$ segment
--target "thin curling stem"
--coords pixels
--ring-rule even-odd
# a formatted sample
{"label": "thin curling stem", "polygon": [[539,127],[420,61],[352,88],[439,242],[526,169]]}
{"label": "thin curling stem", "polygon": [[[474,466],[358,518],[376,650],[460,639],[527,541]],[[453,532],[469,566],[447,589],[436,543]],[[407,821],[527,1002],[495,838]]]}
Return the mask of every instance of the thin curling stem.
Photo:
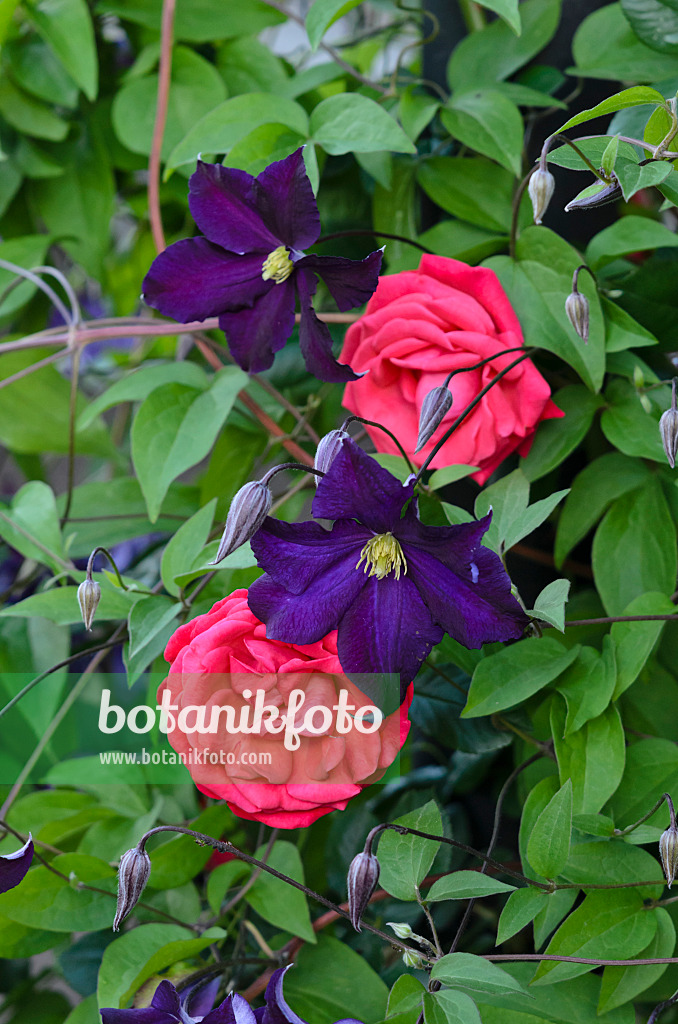
{"label": "thin curling stem", "polygon": [[666,1009],[675,1004],[678,1000],[678,990],[671,997],[655,1007],[648,1019],[647,1024],[655,1024],[659,1017]]}
{"label": "thin curling stem", "polygon": [[588,265],[582,264],[577,267],[573,273],[572,286],[572,290],[575,294],[579,291],[578,286],[579,273],[583,270],[588,272],[592,278],[597,289],[597,277]]}
{"label": "thin curling stem", "polygon": [[547,155],[553,141],[559,140],[570,146],[577,154],[595,176],[606,184],[611,184],[613,179],[606,175],[593,165],[591,161],[574,142],[563,135],[556,133],[547,138],[544,143],[540,156],[539,165],[541,169],[547,170]]}
{"label": "thin curling stem", "polygon": [[415,473],[416,471],[405,450],[395,435],[387,428],[375,421],[371,421],[356,415],[350,415],[344,422],[341,429],[346,430],[351,422],[359,422],[366,425],[370,425],[384,431],[393,441],[399,449],[409,468],[411,473]]}
{"label": "thin curling stem", "polygon": [[[18,279],[22,278],[29,281],[46,295],[62,317],[65,324],[72,326],[74,322],[73,318],[59,296],[42,278],[39,274],[4,259],[0,259],[0,267],[16,275]],[[17,280],[9,285],[0,297],[0,305],[11,291],[22,282]]]}
{"label": "thin curling stem", "polygon": [[522,345],[507,349],[486,358],[471,366],[463,367],[454,370],[450,372],[443,384],[444,387],[448,387],[452,377],[459,373],[472,371],[480,368],[502,356],[516,352],[524,352],[524,346]]}
{"label": "thin curling stem", "polygon": [[97,546],[92,552],[89,558],[86,570],[86,579],[92,581],[92,576],[94,559],[98,553],[102,553],[107,559],[115,572],[119,585],[125,592],[130,589],[124,582],[113,557],[105,547]]}
{"label": "thin curling stem", "polygon": [[650,810],[638,820],[631,825],[622,830],[614,829],[614,836],[624,836],[632,832],[652,816],[661,806],[665,800],[668,805],[672,827],[675,827],[676,821],[674,807],[671,797],[668,793],[664,793]]}
{"label": "thin curling stem", "polygon": [[261,481],[262,484],[267,484],[276,474],[285,470],[300,470],[313,475],[321,477],[325,476],[324,472],[313,467],[304,465],[300,463],[285,463],[274,467],[265,474]]}

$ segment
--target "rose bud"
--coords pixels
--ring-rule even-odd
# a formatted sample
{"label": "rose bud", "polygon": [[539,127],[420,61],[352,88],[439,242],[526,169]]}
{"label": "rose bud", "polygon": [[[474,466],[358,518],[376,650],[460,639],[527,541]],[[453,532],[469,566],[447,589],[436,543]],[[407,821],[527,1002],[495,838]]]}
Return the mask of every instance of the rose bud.
{"label": "rose bud", "polygon": [[350,921],[357,932],[361,931],[360,923],[365,910],[376,887],[380,871],[379,863],[375,855],[363,851],[353,858],[349,868],[347,883]]}
{"label": "rose bud", "polygon": [[576,290],[567,297],[565,304],[565,309],[568,317],[573,327],[581,339],[587,344],[589,335],[589,304],[587,298],[580,292]]}
{"label": "rose bud", "polygon": [[136,905],[147,883],[151,869],[151,863],[148,854],[138,846],[123,854],[119,862],[118,877],[118,892],[116,912],[113,924],[113,930],[118,931],[120,924]]}
{"label": "rose bud", "polygon": [[659,842],[660,855],[663,869],[667,882],[668,888],[670,889],[675,878],[678,867],[678,829],[675,824],[671,824],[667,830],[661,836]]}
{"label": "rose bud", "polygon": [[85,579],[78,588],[77,595],[81,613],[84,624],[87,630],[90,631],[94,617],[101,595],[101,589],[99,584],[90,577]]}
{"label": "rose bud", "polygon": [[[343,441],[350,436],[344,429],[336,429],[331,431],[322,437],[317,447],[314,460],[314,468],[324,473],[328,471],[330,467],[340,450]],[[316,487],[322,477],[314,476]]]}
{"label": "rose bud", "polygon": [[415,453],[422,449],[432,436],[453,404],[453,396],[446,386],[440,386],[434,388],[426,394],[422,403],[419,422],[419,430]]}
{"label": "rose bud", "polygon": [[676,378],[673,379],[672,386],[672,401],[670,409],[663,413],[659,422],[659,428],[663,446],[668,461],[671,468],[675,468],[675,461],[678,448],[678,413],[676,401]]}
{"label": "rose bud", "polygon": [[528,192],[532,202],[534,219],[535,225],[540,225],[555,190],[555,180],[552,174],[548,170],[539,167],[532,175],[529,181],[528,188]]}
{"label": "rose bud", "polygon": [[216,564],[253,537],[262,525],[272,506],[273,496],[267,484],[262,481],[247,482],[235,495],[230,506],[224,530],[216,556],[211,564]]}

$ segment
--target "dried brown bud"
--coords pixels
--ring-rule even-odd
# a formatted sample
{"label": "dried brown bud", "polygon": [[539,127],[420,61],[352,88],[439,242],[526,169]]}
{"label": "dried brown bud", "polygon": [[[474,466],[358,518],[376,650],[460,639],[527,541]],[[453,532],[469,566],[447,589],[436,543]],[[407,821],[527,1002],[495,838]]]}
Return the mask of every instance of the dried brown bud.
{"label": "dried brown bud", "polygon": [[[339,453],[344,440],[350,436],[344,429],[335,429],[323,436],[318,444],[314,460],[314,468],[324,473],[328,471],[334,460]],[[322,477],[314,476],[316,487]]]}
{"label": "dried brown bud", "polygon": [[670,889],[675,878],[678,867],[678,829],[673,823],[661,836],[659,842],[659,848],[662,866],[667,882],[668,888]]}
{"label": "dried brown bud", "polygon": [[151,863],[148,854],[137,846],[123,854],[119,862],[118,877],[118,892],[116,912],[113,924],[113,930],[118,931],[120,924],[136,905],[147,883],[151,869]]}
{"label": "dried brown bud", "polygon": [[351,923],[356,931],[361,932],[360,923],[365,910],[376,887],[380,871],[379,863],[375,855],[364,851],[355,856],[349,868],[347,881],[349,912]]}
{"label": "dried brown bud", "polygon": [[555,180],[552,174],[547,170],[540,167],[534,172],[530,178],[528,186],[528,192],[532,202],[534,219],[535,224],[540,225],[555,190]]}
{"label": "dried brown bud", "polygon": [[452,406],[453,402],[452,395],[447,387],[439,386],[429,391],[423,399],[419,422],[419,431],[415,453],[419,452],[426,444],[438,428],[446,414]]}
{"label": "dried brown bud", "polygon": [[262,481],[253,481],[244,485],[235,495],[232,500],[221,541],[215,558],[211,564],[216,564],[253,537],[262,525],[272,506],[273,496],[267,484]]}
{"label": "dried brown bud", "polygon": [[87,630],[91,632],[91,627],[101,594],[101,589],[99,584],[91,578],[87,578],[78,588],[77,595],[81,613],[84,624]]}
{"label": "dried brown bud", "polygon": [[589,304],[586,296],[580,292],[575,290],[567,298],[565,304],[565,309],[568,317],[575,331],[583,341],[587,345],[589,334]]}

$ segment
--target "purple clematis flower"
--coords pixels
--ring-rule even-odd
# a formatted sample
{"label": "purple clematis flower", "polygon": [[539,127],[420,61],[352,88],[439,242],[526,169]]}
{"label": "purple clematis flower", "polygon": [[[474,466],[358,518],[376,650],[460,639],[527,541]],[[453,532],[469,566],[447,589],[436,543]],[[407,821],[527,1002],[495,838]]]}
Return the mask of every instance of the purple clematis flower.
{"label": "purple clematis flower", "polygon": [[[293,1012],[283,997],[283,978],[289,967],[276,970],[268,983],[265,995],[266,1006],[253,1010],[242,996],[232,993],[215,1009],[210,1008],[217,989],[212,985],[202,987],[196,995],[193,987],[180,995],[169,981],[163,980],[155,991],[150,1007],[139,1009],[104,1009],[100,1011],[103,1024],[201,1024],[304,1024],[303,1020]],[[343,1019],[335,1024],[361,1024],[353,1019]],[[209,991],[209,1005],[204,1004]]]}
{"label": "purple clematis flower", "polygon": [[300,149],[281,161],[271,164],[256,178],[243,171],[200,161],[189,183],[189,206],[194,219],[204,236],[177,241],[156,258],[143,282],[144,301],[165,315],[184,322],[218,316],[234,359],[248,372],[261,372],[271,366],[275,352],[282,348],[294,328],[296,295],[301,303],[300,344],[308,370],[320,379],[339,383],[358,379],[348,365],[339,364],[332,354],[332,340],[327,326],[316,317],[312,302],[320,275],[342,312],[366,302],[376,288],[383,253],[379,249],[361,261],[304,253],[320,236],[319,213]]}
{"label": "purple clematis flower", "polygon": [[6,892],[20,884],[30,868],[34,852],[32,838],[29,833],[28,841],[18,850],[10,854],[0,855],[0,893]]}
{"label": "purple clematis flower", "polygon": [[404,485],[349,439],[343,439],[341,450],[318,485],[312,508],[314,518],[336,520],[330,532],[314,522],[290,524],[269,517],[250,541],[259,566],[266,572],[249,587],[249,607],[266,625],[267,637],[297,644],[311,644],[338,627],[338,655],[345,673],[398,673],[405,689],[434,645],[440,642],[445,632],[468,648],[480,648],[484,643],[520,638],[529,620],[511,592],[511,582],[498,555],[480,545],[492,514],[474,523],[444,527],[429,526],[419,520],[413,477]]}

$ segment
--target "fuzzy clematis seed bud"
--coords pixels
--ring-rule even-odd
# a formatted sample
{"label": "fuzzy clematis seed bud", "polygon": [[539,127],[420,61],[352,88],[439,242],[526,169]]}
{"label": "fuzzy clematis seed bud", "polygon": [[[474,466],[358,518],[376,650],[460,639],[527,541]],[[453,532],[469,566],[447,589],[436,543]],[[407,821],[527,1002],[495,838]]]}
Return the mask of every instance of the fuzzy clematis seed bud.
{"label": "fuzzy clematis seed bud", "polygon": [[426,965],[425,960],[420,956],[412,951],[407,951],[403,953],[402,960],[406,966],[415,969],[424,969]]}
{"label": "fuzzy clematis seed bud", "polygon": [[118,877],[118,892],[116,912],[113,924],[113,930],[118,932],[120,924],[136,905],[147,883],[151,869],[151,862],[148,854],[137,846],[123,854],[119,862]]}
{"label": "fuzzy clematis seed bud", "polygon": [[555,190],[555,180],[553,176],[547,169],[539,167],[532,175],[529,181],[528,188],[528,192],[532,202],[534,221],[535,225],[540,225]]}
{"label": "fuzzy clematis seed bud", "polygon": [[452,406],[453,402],[452,394],[446,386],[438,386],[427,393],[423,400],[420,414],[418,438],[415,453],[419,452],[431,438],[441,423],[444,417]]}
{"label": "fuzzy clematis seed bud", "polygon": [[565,304],[565,309],[568,317],[575,331],[583,341],[587,345],[589,334],[589,305],[587,297],[575,289],[567,298]]}
{"label": "fuzzy clematis seed bud", "polygon": [[[322,437],[317,447],[314,460],[314,468],[324,473],[328,471],[341,449],[342,444],[345,439],[350,438],[348,432],[342,429],[334,429]],[[316,487],[322,477],[314,476]]]}
{"label": "fuzzy clematis seed bud", "polygon": [[224,530],[216,556],[211,564],[216,564],[253,537],[262,525],[272,506],[273,495],[265,481],[253,481],[244,485],[235,495],[230,506]]}
{"label": "fuzzy clematis seed bud", "polygon": [[380,867],[376,855],[363,851],[353,859],[349,868],[347,884],[350,921],[357,932],[361,931],[360,923],[365,910],[378,882]]}
{"label": "fuzzy clematis seed bud", "polygon": [[662,866],[667,882],[668,888],[670,889],[678,871],[678,829],[673,822],[666,831],[661,835],[659,842],[659,848]]}
{"label": "fuzzy clematis seed bud", "polygon": [[392,929],[392,930],[397,937],[404,940],[410,938],[415,934],[412,929],[408,924],[401,922],[386,922],[386,926]]}
{"label": "fuzzy clematis seed bud", "polygon": [[667,459],[671,468],[675,468],[676,455],[678,450],[678,412],[676,400],[676,378],[673,379],[672,386],[672,400],[671,407],[661,417],[659,423],[659,428],[662,442]]}
{"label": "fuzzy clematis seed bud", "polygon": [[78,587],[77,596],[80,608],[82,619],[87,630],[91,632],[91,627],[100,598],[101,594],[101,589],[99,583],[90,578],[86,578]]}

